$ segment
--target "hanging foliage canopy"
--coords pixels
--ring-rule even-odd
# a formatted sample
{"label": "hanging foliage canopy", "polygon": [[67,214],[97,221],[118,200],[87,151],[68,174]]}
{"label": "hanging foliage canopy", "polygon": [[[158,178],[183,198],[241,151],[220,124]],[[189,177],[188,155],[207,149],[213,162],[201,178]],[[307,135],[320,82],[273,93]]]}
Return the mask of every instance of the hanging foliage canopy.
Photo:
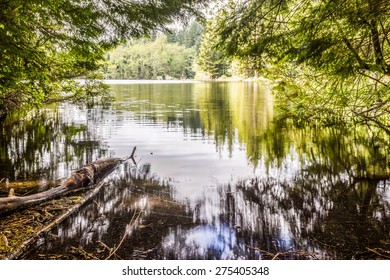
{"label": "hanging foliage canopy", "polygon": [[190,14],[198,16],[198,9],[206,0],[166,0],[162,1],[150,0],[128,0],[124,1],[96,0],[75,1],[71,0],[0,0],[0,113],[23,104],[38,105],[46,101],[66,96],[82,97],[86,95],[95,93],[102,89],[97,83],[87,83],[81,85],[74,81],[75,77],[89,78],[92,72],[98,68],[105,52],[126,39],[145,35],[152,31],[165,29],[167,24],[179,18],[183,18]]}
{"label": "hanging foliage canopy", "polygon": [[286,114],[309,120],[318,120],[328,123],[333,123],[338,120],[372,121],[384,125],[389,125],[390,99],[389,87],[390,73],[390,2],[386,0],[325,0],[321,1],[281,0],[244,0],[242,1],[228,1],[223,3],[218,14],[215,18],[214,30],[218,48],[223,49],[226,55],[242,60],[278,83],[274,91],[280,106],[284,109]]}

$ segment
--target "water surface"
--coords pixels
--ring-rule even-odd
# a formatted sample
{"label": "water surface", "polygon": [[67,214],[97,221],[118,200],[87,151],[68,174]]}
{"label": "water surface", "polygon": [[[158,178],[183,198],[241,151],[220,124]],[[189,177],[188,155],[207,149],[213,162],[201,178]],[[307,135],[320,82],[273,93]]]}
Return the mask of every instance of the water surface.
{"label": "water surface", "polygon": [[[30,113],[10,115],[0,126],[2,133],[0,140],[0,177],[11,182],[37,180],[44,182],[65,177],[84,164],[105,156],[126,157],[136,145],[138,166],[127,163],[111,175],[103,191],[79,212],[56,229],[50,237],[39,241],[39,248],[26,258],[51,258],[64,256],[76,248],[101,256],[126,259],[269,259],[279,252],[282,258],[351,259],[364,253],[367,248],[386,248],[390,245],[389,136],[377,129],[364,127],[334,128],[314,128],[306,126],[296,126],[291,120],[277,121],[273,98],[268,90],[254,83],[238,82],[122,82],[110,81],[110,88],[115,100],[106,105],[80,104],[55,104]],[[155,184],[147,178],[156,178],[162,185]],[[116,249],[109,254],[107,248]]]}

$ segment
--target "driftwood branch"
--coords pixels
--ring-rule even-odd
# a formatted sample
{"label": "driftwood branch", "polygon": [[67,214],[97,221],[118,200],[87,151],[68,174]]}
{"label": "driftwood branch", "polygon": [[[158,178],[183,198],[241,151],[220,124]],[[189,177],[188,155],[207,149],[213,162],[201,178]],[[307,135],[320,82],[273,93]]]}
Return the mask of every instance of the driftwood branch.
{"label": "driftwood branch", "polygon": [[4,214],[21,208],[25,208],[39,203],[65,195],[73,192],[91,188],[99,183],[107,176],[120,164],[129,159],[132,159],[135,163],[134,156],[136,148],[135,146],[129,158],[124,159],[120,158],[111,158],[99,159],[73,172],[67,180],[59,186],[46,191],[26,196],[15,196],[11,191],[10,196],[0,198],[0,214]]}

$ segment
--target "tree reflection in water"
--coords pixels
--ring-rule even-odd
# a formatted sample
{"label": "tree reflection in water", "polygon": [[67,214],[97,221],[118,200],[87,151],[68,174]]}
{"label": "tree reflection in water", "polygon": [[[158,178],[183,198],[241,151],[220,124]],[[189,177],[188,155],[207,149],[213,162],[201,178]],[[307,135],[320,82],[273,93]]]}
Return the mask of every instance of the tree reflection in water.
{"label": "tree reflection in water", "polygon": [[69,174],[71,170],[102,156],[127,156],[131,146],[138,146],[137,154],[141,160],[138,170],[127,164],[110,177],[105,188],[94,200],[56,229],[53,234],[40,242],[39,250],[33,252],[26,258],[82,258],[81,249],[99,258],[148,259],[226,259],[315,258],[346,259],[363,257],[368,248],[390,250],[390,157],[390,136],[379,129],[357,125],[348,127],[328,128],[297,124],[290,120],[276,120],[272,97],[257,85],[249,83],[188,83],[176,84],[116,85],[112,87],[116,100],[107,106],[81,107],[65,104],[47,108],[19,123],[10,118],[0,125],[4,133],[0,136],[1,176],[14,180],[29,180],[34,177],[58,178]]}

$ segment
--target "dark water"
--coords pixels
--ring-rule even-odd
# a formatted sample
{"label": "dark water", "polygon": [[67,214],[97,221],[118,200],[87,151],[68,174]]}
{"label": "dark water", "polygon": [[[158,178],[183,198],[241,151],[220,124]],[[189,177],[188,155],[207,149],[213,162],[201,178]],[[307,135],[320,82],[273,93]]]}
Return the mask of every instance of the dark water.
{"label": "dark water", "polygon": [[[110,85],[115,100],[106,105],[84,105],[60,104],[48,106],[36,112],[12,114],[0,126],[0,180],[17,181],[39,180],[43,182],[68,176],[71,171],[98,158],[107,156],[126,157],[136,145],[138,167],[128,163],[123,165],[108,178],[107,184],[97,197],[55,230],[51,236],[39,241],[39,248],[25,257],[34,259],[66,256],[76,248],[100,257],[132,259],[268,259],[278,254],[282,258],[352,259],[371,248],[388,248],[390,244],[390,137],[378,129],[365,127],[323,128],[298,127],[288,120],[277,121],[272,97],[267,90],[253,83],[126,83]],[[157,178],[163,185],[154,184],[149,178]]]}

